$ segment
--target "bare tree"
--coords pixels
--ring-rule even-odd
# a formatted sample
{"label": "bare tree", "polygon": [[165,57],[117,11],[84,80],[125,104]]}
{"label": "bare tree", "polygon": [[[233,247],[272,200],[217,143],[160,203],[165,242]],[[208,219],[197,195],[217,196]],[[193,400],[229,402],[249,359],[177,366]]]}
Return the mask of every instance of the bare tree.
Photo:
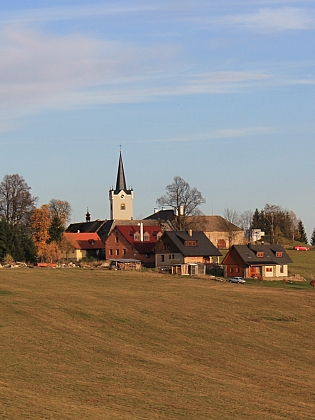
{"label": "bare tree", "polygon": [[8,222],[14,225],[28,225],[32,213],[35,209],[38,198],[31,195],[30,191],[31,189],[26,182],[23,177],[17,174],[6,175],[0,185],[0,215],[4,217]]}
{"label": "bare tree", "polygon": [[240,216],[238,212],[234,210],[229,208],[225,208],[223,214],[225,227],[227,233],[228,231],[229,247],[231,247],[235,240],[236,236],[238,232],[238,227],[240,219]]}
{"label": "bare tree", "polygon": [[195,188],[191,188],[189,184],[180,177],[175,175],[173,183],[166,186],[166,194],[157,199],[157,204],[160,206],[169,206],[173,208],[177,217],[176,218],[176,228],[179,230],[186,230],[186,225],[187,217],[195,215],[202,214],[198,207],[202,204],[206,202],[202,195],[200,191]]}
{"label": "bare tree", "polygon": [[223,217],[231,223],[237,226],[238,226],[240,217],[238,212],[235,210],[229,208],[225,208],[223,213]]}
{"label": "bare tree", "polygon": [[60,220],[65,227],[70,221],[71,216],[71,212],[72,212],[70,203],[68,201],[56,199],[51,199],[49,203],[48,204],[48,208],[52,218],[56,215]]}
{"label": "bare tree", "polygon": [[240,213],[239,214],[238,221],[238,225],[245,231],[250,228],[252,222],[253,214],[252,210],[246,210]]}

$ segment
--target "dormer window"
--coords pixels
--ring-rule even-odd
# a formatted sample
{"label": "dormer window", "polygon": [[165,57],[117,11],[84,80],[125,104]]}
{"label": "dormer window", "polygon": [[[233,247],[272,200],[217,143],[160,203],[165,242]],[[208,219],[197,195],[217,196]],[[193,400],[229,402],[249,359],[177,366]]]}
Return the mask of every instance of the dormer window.
{"label": "dormer window", "polygon": [[257,252],[257,257],[262,258],[264,257],[264,252]]}
{"label": "dormer window", "polygon": [[134,233],[134,237],[133,235],[134,241],[140,241],[140,234],[141,233],[138,232]]}
{"label": "dormer window", "polygon": [[145,232],[143,236],[143,240],[146,241],[150,241],[150,234],[147,232]]}
{"label": "dormer window", "polygon": [[193,247],[197,246],[197,242],[194,240],[186,240],[184,244],[185,246],[189,247]]}
{"label": "dormer window", "polygon": [[92,247],[93,246],[95,245],[95,243],[94,239],[93,239],[89,240],[89,241]]}
{"label": "dormer window", "polygon": [[283,256],[283,252],[276,252],[276,257],[278,258],[282,258]]}

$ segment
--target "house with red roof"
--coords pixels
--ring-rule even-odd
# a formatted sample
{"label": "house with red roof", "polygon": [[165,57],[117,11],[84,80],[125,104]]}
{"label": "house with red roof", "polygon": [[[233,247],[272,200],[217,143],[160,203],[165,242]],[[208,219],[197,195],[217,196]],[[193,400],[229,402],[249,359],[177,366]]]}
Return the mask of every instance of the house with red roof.
{"label": "house with red roof", "polygon": [[137,225],[129,224],[131,225],[115,225],[108,237],[105,244],[106,252],[106,260],[129,259],[139,260],[144,267],[153,268],[155,265],[155,246],[160,237],[163,235],[163,231],[158,226],[150,225],[144,225],[142,222]]}
{"label": "house with red roof", "polygon": [[92,258],[105,260],[105,247],[104,243],[100,238],[98,234],[94,232],[89,232],[85,233],[79,232],[74,233],[68,232],[64,232],[64,236],[68,244],[67,251],[65,251],[65,257],[71,259],[78,261],[85,257]]}

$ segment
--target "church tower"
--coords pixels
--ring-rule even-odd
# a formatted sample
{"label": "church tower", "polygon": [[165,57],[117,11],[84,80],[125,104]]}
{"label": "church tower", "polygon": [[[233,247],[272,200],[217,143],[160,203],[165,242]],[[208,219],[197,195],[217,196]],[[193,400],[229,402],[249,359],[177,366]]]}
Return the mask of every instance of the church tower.
{"label": "church tower", "polygon": [[129,220],[133,219],[133,189],[127,189],[124,171],[121,151],[120,150],[116,187],[115,189],[111,188],[109,192],[110,208],[110,220]]}

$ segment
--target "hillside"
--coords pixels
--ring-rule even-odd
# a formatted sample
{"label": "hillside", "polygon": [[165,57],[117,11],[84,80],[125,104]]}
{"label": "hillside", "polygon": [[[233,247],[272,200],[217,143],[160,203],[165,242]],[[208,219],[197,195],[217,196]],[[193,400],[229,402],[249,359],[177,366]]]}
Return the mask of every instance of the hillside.
{"label": "hillside", "polygon": [[92,270],[62,270],[44,269],[6,270],[1,271],[0,299],[1,323],[1,394],[0,417],[4,419],[192,419],[298,419],[313,419],[315,409],[313,385],[315,381],[315,360],[313,356],[313,321],[315,293],[310,289],[277,289],[256,285],[234,285],[206,280],[175,277],[151,273],[128,273]]}

